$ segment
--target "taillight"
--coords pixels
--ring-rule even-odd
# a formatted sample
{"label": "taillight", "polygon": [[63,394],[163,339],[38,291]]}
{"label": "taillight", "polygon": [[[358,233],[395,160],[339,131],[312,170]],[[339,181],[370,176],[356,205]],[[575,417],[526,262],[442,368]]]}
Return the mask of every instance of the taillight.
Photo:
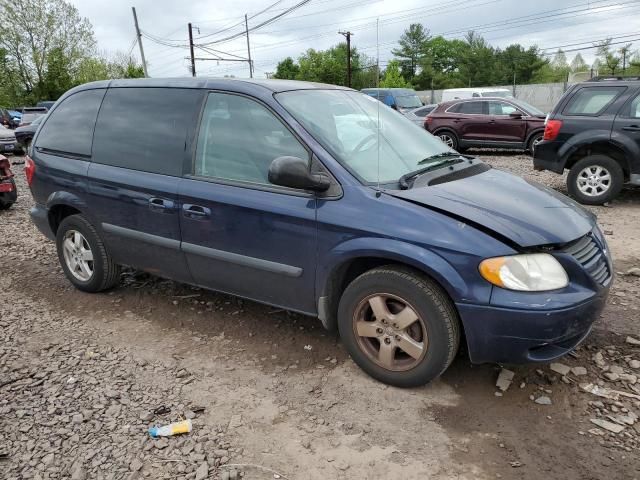
{"label": "taillight", "polygon": [[24,171],[28,185],[31,186],[35,172],[36,169],[34,161],[28,156],[26,156],[25,163]]}
{"label": "taillight", "polygon": [[563,124],[562,120],[547,120],[545,126],[543,140],[548,141],[555,140],[558,135]]}
{"label": "taillight", "polygon": [[424,125],[425,129],[428,129],[432,122],[433,122],[433,118],[429,116],[428,115],[425,119]]}

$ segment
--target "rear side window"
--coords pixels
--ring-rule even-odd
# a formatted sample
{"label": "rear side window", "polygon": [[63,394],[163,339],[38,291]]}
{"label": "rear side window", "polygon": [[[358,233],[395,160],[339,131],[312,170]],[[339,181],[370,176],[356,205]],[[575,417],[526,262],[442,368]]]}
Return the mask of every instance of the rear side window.
{"label": "rear side window", "polygon": [[113,88],[108,90],[103,102],[95,129],[93,161],[97,163],[172,176],[181,176],[188,129],[192,126],[198,112],[202,91],[176,88]]}
{"label": "rear side window", "polygon": [[509,104],[502,102],[488,102],[489,110],[489,115],[503,116],[507,116],[513,113],[521,113],[517,108]]}
{"label": "rear side window", "polygon": [[640,95],[637,95],[632,101],[630,105],[630,109],[628,113],[628,116],[632,118],[640,118]]}
{"label": "rear side window", "polygon": [[455,113],[468,114],[484,114],[484,102],[463,102],[456,105],[448,111]]}
{"label": "rear side window", "polygon": [[[106,89],[82,90],[68,97],[54,110],[50,113],[37,138],[36,147],[69,154],[90,157],[92,149],[92,139],[98,111]],[[43,113],[23,114],[22,123],[30,123]]]}
{"label": "rear side window", "polygon": [[565,108],[562,114],[569,115],[598,115],[623,92],[627,87],[585,87],[580,89],[571,99]]}

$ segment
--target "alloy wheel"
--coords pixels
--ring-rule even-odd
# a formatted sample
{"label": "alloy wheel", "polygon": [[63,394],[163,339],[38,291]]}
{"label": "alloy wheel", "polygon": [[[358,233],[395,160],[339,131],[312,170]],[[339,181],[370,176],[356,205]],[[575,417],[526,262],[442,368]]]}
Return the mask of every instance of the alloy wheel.
{"label": "alloy wheel", "polygon": [[78,230],[68,230],[65,234],[64,239],[62,243],[64,260],[68,269],[75,278],[83,282],[89,281],[94,273],[94,260],[92,251],[88,242],[84,236]]}
{"label": "alloy wheel", "polygon": [[594,197],[599,196],[607,192],[611,186],[612,178],[610,172],[604,167],[597,165],[591,165],[580,171],[576,179],[578,188],[585,196]]}
{"label": "alloy wheel", "polygon": [[438,135],[442,142],[446,144],[448,147],[453,148],[455,143],[453,138],[451,135],[444,133],[446,134],[440,134]]}
{"label": "alloy wheel", "polygon": [[353,318],[353,328],[359,348],[372,361],[383,368],[392,371],[404,371],[412,369],[421,362],[427,352],[428,344],[427,330],[424,321],[410,303],[398,296],[384,293],[369,296],[360,302],[355,310]]}

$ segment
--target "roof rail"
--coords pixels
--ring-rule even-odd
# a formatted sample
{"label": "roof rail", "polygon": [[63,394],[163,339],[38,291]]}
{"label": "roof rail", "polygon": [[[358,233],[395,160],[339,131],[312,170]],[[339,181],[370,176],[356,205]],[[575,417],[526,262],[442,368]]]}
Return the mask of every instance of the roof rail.
{"label": "roof rail", "polygon": [[640,76],[635,75],[633,76],[622,76],[614,75],[608,76],[596,76],[590,79],[586,80],[587,82],[610,81],[640,81]]}

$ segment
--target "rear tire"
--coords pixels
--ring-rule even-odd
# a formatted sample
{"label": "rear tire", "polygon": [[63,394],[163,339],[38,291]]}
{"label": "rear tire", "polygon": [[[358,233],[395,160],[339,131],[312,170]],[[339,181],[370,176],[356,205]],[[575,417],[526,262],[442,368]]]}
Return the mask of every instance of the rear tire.
{"label": "rear tire", "polygon": [[113,287],[119,282],[120,274],[120,267],[114,263],[95,227],[83,216],[79,214],[69,216],[62,220],[56,233],[56,243],[59,261],[69,281],[80,290],[92,293],[99,292]]}
{"label": "rear tire", "polygon": [[433,281],[406,267],[385,266],[368,271],[357,278],[346,288],[340,300],[338,312],[338,326],[341,338],[352,359],[368,374],[381,382],[399,387],[413,387],[426,384],[441,375],[452,362],[458,350],[460,339],[460,330],[458,316],[453,304],[441,288]]}
{"label": "rear tire", "polygon": [[459,146],[459,142],[458,138],[456,134],[448,130],[443,130],[435,134],[446,145],[454,150],[458,151]]}
{"label": "rear tire", "polygon": [[583,204],[592,205],[600,205],[609,202],[619,194],[622,188],[624,181],[624,173],[619,163],[610,157],[603,155],[595,154],[581,159],[572,166],[567,177],[567,187],[570,195]]}
{"label": "rear tire", "polygon": [[527,146],[527,150],[531,156],[535,156],[535,149],[536,145],[542,141],[544,136],[543,132],[539,132],[539,133],[534,134],[530,139]]}

